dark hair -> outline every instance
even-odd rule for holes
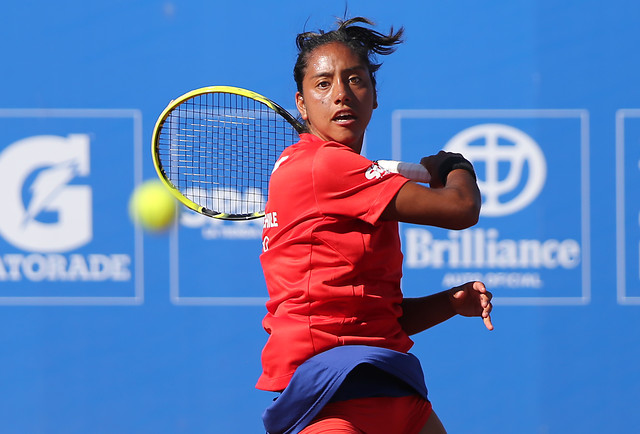
[[[338,42],[347,45],[363,62],[368,68],[374,88],[376,87],[375,74],[381,65],[375,59],[375,54],[386,55],[393,53],[396,49],[395,45],[402,43],[402,37],[405,29],[401,27],[395,34],[392,26],[388,36],[371,29],[355,25],[357,23],[363,23],[373,27],[373,22],[363,17],[356,17],[348,20],[337,20],[338,29],[324,33],[323,29],[316,32],[306,32],[298,34],[296,38],[296,44],[298,48],[298,55],[294,70],[294,78],[298,91],[302,93],[302,82],[307,69],[309,56],[315,49],[329,43]]]

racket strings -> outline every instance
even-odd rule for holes
[[[240,218],[252,217],[264,211],[268,189],[268,182],[274,163],[285,147],[296,142],[298,135],[286,119],[263,103],[243,95],[217,92],[197,95],[177,105],[165,120],[158,138],[158,156],[166,176],[184,196],[215,214],[226,214]]]

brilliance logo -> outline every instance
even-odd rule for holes
[[[0,155],[0,197],[4,209],[0,216],[0,234],[9,242],[22,250],[44,252],[57,252],[68,251],[86,244],[92,239],[92,192],[90,187],[85,185],[69,185],[70,181],[77,177],[89,175],[90,169],[89,146],[89,136],[77,134],[66,137],[52,136],[34,136],[16,142],[6,148]]]
[[[545,158],[538,144],[528,135],[519,129],[503,124],[483,124],[471,127],[462,131],[449,140],[445,147],[447,151],[460,153],[475,164],[484,163],[484,180],[478,179],[478,184],[483,196],[482,215],[496,217],[512,214],[526,207],[536,199],[542,190],[546,179],[547,168]],[[506,177],[499,169],[506,166]],[[528,169],[525,176],[525,167]]]
[[[560,174],[555,162],[546,158],[557,149],[550,141],[571,140],[578,134],[580,147],[583,143],[582,128],[575,130],[576,123],[573,117],[540,111],[526,116],[516,113],[516,117],[537,119],[534,133],[497,120],[513,116],[504,110],[503,115],[480,111],[476,113],[407,113],[406,119],[438,119],[441,125],[422,125],[421,131],[433,129],[433,141],[447,137],[443,147],[446,151],[460,153],[472,162],[476,170],[479,188],[482,195],[481,225],[462,231],[440,231],[422,227],[410,227],[403,230],[404,237],[403,244],[407,269],[433,269],[443,288],[454,286],[470,280],[481,280],[494,289],[522,290],[521,294],[524,303],[533,303],[539,299],[552,296],[560,300],[565,287],[556,280],[570,276],[578,279],[584,259],[581,242],[576,238],[575,225],[567,225],[567,229],[551,227],[548,235],[539,230],[531,231],[519,221],[529,221],[537,214],[544,213],[547,200],[543,192],[547,181],[561,175],[576,183],[581,177],[569,175],[568,170],[581,170],[577,165]],[[401,137],[408,142],[418,142],[411,134],[415,130],[408,128]],[[473,122],[477,118],[496,118],[495,122]],[[576,210],[572,207],[562,218],[570,219]],[[467,119],[461,129],[459,119]],[[581,126],[584,118],[576,116]],[[584,294],[577,302],[586,301]],[[446,119],[457,120],[450,123]]]

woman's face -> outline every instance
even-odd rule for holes
[[[367,65],[345,44],[334,42],[316,48],[310,55],[302,85],[303,92],[296,93],[296,104],[302,118],[307,122],[310,132],[323,140],[339,142],[352,148],[359,153],[361,149],[365,130],[370,120],[373,111],[377,106],[376,95]]]

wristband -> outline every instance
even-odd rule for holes
[[[438,170],[439,175],[443,185],[446,185],[446,180],[449,173],[454,170],[459,169],[465,170],[470,173],[473,177],[475,182],[477,179],[475,172],[471,163],[462,156],[451,156],[444,160],[440,166]]]

